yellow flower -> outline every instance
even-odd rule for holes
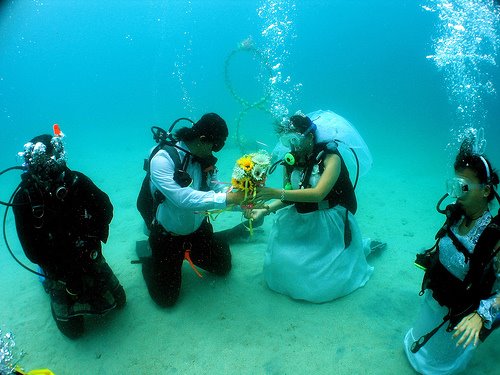
[[[248,172],[252,170],[254,166],[254,164],[251,158],[252,157],[245,155],[247,156],[244,156],[237,161],[237,164],[246,172]]]
[[[240,180],[238,180],[234,178],[232,178],[231,183],[233,187],[237,189],[241,189],[243,186]]]
[[[246,177],[240,180],[233,178],[232,177],[231,183],[233,187],[239,190],[243,191],[247,190],[252,192],[255,187],[254,183],[250,178]]]

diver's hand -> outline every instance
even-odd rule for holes
[[[226,202],[228,205],[231,204],[239,204],[244,201],[245,197],[245,193],[242,191],[237,191],[235,192],[230,192],[226,193]]]
[[[483,326],[483,319],[477,312],[473,312],[475,313],[470,314],[463,318],[459,324],[454,328],[455,332],[452,338],[456,338],[461,335],[460,339],[457,341],[456,345],[458,346],[464,343],[463,347],[464,349],[473,341],[473,345],[476,346],[479,340],[479,335],[480,331]]]
[[[245,209],[244,212],[244,217],[247,219],[253,219],[254,221],[258,221],[264,218],[264,216],[269,215],[269,210],[267,206],[266,208],[252,209]]]
[[[281,195],[281,189],[270,188],[266,187],[259,187],[261,188],[257,188],[257,193],[254,200],[262,202],[267,201],[273,199],[279,199]]]
[[[252,208],[244,208],[243,211],[243,215],[245,219],[253,219],[253,215],[254,209]]]

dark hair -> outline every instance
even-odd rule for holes
[[[489,161],[483,156],[476,154],[465,152],[462,150],[458,154],[455,161],[454,166],[455,171],[462,171],[466,169],[473,171],[476,176],[481,184],[486,184],[491,186],[491,191],[488,197],[488,201],[492,201],[496,193],[492,190],[496,188],[499,182],[499,178],[497,172],[492,167]],[[488,177],[488,171],[489,173],[489,180]]]
[[[202,116],[199,121],[195,123],[192,127],[185,127],[181,128],[175,132],[175,136],[176,140],[185,141],[191,141],[201,136],[205,136],[208,141],[216,143],[224,143],[228,136],[228,129],[225,120],[215,113],[207,113]]]
[[[310,118],[306,116],[302,115],[294,115],[290,117],[290,121],[295,128],[301,133],[305,133],[312,125],[313,124]]]
[[[277,133],[279,137],[289,132],[298,132],[302,134],[309,133],[313,134],[313,141],[316,145],[316,126],[308,116],[301,114],[297,114],[290,117],[289,120],[284,119],[280,122],[275,122],[274,127],[275,132]]]

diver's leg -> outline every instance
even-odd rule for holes
[[[123,308],[126,303],[126,294],[124,289],[122,285],[120,283],[115,289],[111,291],[115,300],[116,304],[116,308],[120,309]]]
[[[61,333],[62,333],[67,337],[71,339],[76,339],[82,336],[84,332],[84,316],[79,316],[68,318],[68,320],[60,320],[55,316],[52,310],[52,314],[57,326]]]
[[[100,314],[115,308],[122,308],[126,302],[126,295],[124,290],[114,273],[105,260],[104,256],[100,255],[89,268],[84,278],[85,289],[88,296],[87,298],[92,307],[92,313]]]
[[[51,312],[54,320],[59,330],[66,336],[71,339],[75,339],[81,337],[84,332],[84,320],[83,316],[77,316],[69,317],[69,312],[73,303],[72,297],[67,293],[65,289],[59,288],[61,289],[55,289],[50,291],[51,303]]]
[[[182,251],[182,243],[179,245],[179,238],[165,233],[160,225],[156,224],[152,228],[149,241],[152,252],[152,257],[148,259],[144,259],[142,266],[143,275],[147,285],[149,293],[152,298],[159,306],[164,307],[174,306],[179,296],[181,284],[181,272],[184,255]]]
[[[223,276],[229,273],[231,269],[231,254],[229,246],[227,242],[219,238],[214,235],[212,225],[205,221],[200,228],[191,236],[191,258],[194,264],[207,271],[213,273]]]

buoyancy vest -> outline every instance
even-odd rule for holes
[[[50,187],[41,186],[36,180],[28,174],[23,175],[23,180],[18,191],[15,196],[13,209],[18,236],[26,256],[34,263],[39,264],[43,269],[56,277],[65,279],[80,270],[84,270],[86,264],[90,264],[101,252],[101,242],[107,242],[109,230],[109,224],[113,216],[113,207],[106,193],[102,191],[86,176],[79,172],[66,169],[61,178]]]
[[[345,208],[354,215],[357,210],[357,202],[354,190],[347,167],[342,157],[338,151],[329,149],[326,143],[320,143],[315,146],[311,157],[306,160],[302,176],[301,188],[307,188],[311,187],[309,180],[313,170],[316,165],[318,166],[320,175],[324,172],[324,159],[329,154],[333,154],[338,155],[341,161],[341,168],[339,176],[334,186],[324,199],[328,202],[328,209],[338,205]],[[316,203],[295,202],[295,207],[299,213],[305,213],[314,211],[319,209],[323,205]],[[288,166],[286,172],[289,177],[293,169],[293,166]]]
[[[146,173],[140,188],[136,203],[137,208],[143,219],[148,229],[150,230],[155,217],[158,206],[165,198],[159,191],[156,191],[154,195],[151,191],[150,183],[151,179],[150,168],[151,161],[156,154],[162,149],[168,153],[174,163],[174,170],[175,168],[174,176],[178,173],[183,173],[183,164],[180,159],[178,152],[173,145],[166,144],[164,145],[160,144],[154,148],[149,157],[150,158],[144,160],[143,168]],[[181,186],[185,183],[178,182]]]
[[[427,269],[422,282],[422,292],[426,289],[431,289],[434,299],[443,306],[449,307],[450,313],[450,326],[454,326],[466,315],[477,309],[481,300],[492,297],[492,290],[496,277],[494,266],[494,259],[499,250],[494,248],[500,239],[500,216],[496,215],[482,232],[469,259],[469,269],[464,280],[460,280],[445,268],[439,260],[439,242],[436,251],[431,260],[431,265]]]
[[[445,233],[450,231],[449,226],[445,231],[441,230],[437,233],[441,236],[436,244],[436,250],[432,254],[429,265],[423,278],[421,296],[426,288],[432,291],[434,299],[443,306],[448,307],[448,314],[443,317],[443,321],[431,331],[423,335],[412,344],[411,350],[414,354],[420,350],[444,324],[449,323],[446,329],[449,333],[463,318],[477,309],[481,300],[486,299],[492,296],[492,290],[496,277],[494,266],[494,259],[500,249],[494,249],[500,238],[500,218],[497,214],[482,232],[469,259],[470,263],[468,271],[463,281],[451,274],[439,261],[439,241]],[[488,329],[483,326],[479,335],[479,340],[484,341],[493,329],[497,328],[498,324],[493,324],[492,328]]]
[[[217,159],[213,157],[205,159],[200,159],[183,149],[186,153],[181,162],[177,145],[170,143],[159,143],[150,154],[149,158],[144,160],[143,168],[146,173],[140,188],[136,202],[136,206],[144,221],[148,230],[150,230],[156,215],[158,206],[165,200],[165,196],[158,190],[151,192],[150,184],[151,178],[150,167],[152,158],[161,150],[165,150],[168,153],[174,164],[174,172],[173,179],[181,187],[186,187],[190,185],[192,180],[188,173],[186,172],[187,166],[191,160],[199,163],[202,170],[202,179],[200,189],[202,191],[209,191],[208,178],[213,172]]]

